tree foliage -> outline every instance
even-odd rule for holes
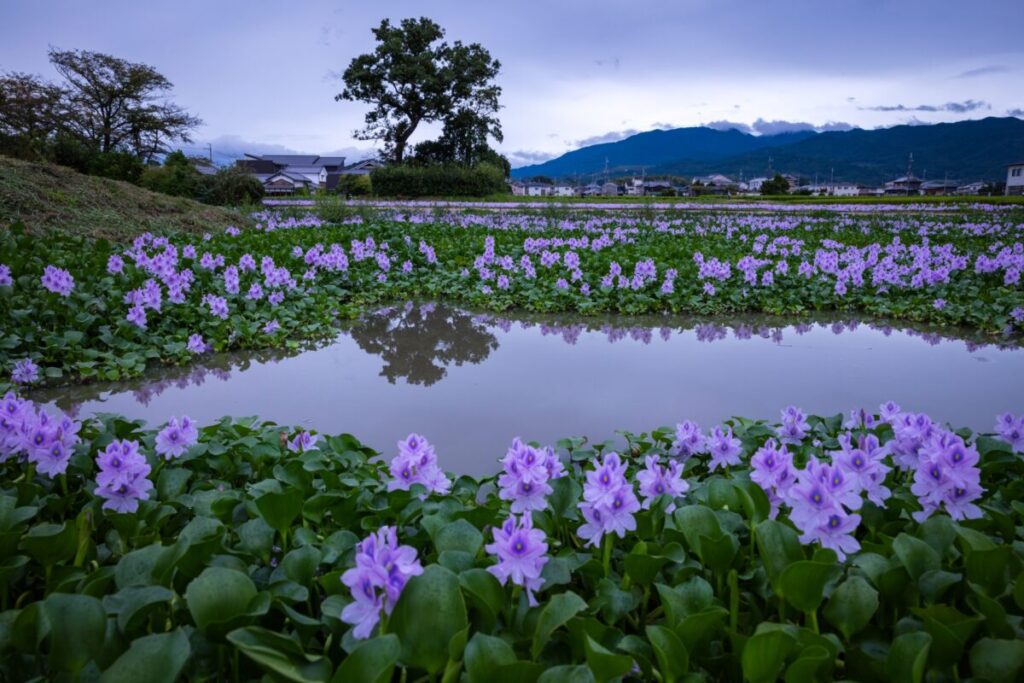
[[[783,195],[788,193],[790,186],[788,180],[777,172],[772,179],[764,182],[761,186],[761,195]]]
[[[444,121],[451,134],[445,145],[458,144],[452,137],[479,140],[480,133],[501,139],[500,123],[497,118],[501,88],[492,82],[500,70],[500,64],[479,43],[443,42],[444,30],[429,18],[408,18],[395,27],[386,19],[372,31],[378,43],[374,51],[354,58],[343,74],[345,89],[334,99],[365,102],[373,106],[365,118],[365,127],[354,134],[358,139],[383,141],[385,157],[398,164],[405,159],[409,139],[421,123]]]

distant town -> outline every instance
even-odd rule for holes
[[[1005,183],[978,181],[965,182],[953,179],[929,180],[910,174],[897,177],[879,186],[837,181],[822,182],[789,173],[745,179],[716,174],[690,178],[672,177],[622,177],[584,183],[541,177],[525,180],[509,180],[512,195],[528,197],[671,196],[690,197],[708,195],[753,196],[788,193],[810,196],[848,197],[869,196],[939,196],[1024,195],[1024,161],[1008,165]],[[344,176],[368,176],[374,170],[386,165],[378,159],[367,159],[346,165],[346,157],[310,155],[247,154],[235,162],[236,167],[249,173],[259,181],[267,195],[288,195],[318,191],[337,192]],[[199,172],[216,172],[214,166],[198,164]],[[770,184],[772,192],[766,192]]]

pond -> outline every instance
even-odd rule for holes
[[[904,408],[975,429],[991,430],[997,413],[1024,409],[1024,351],[1014,340],[977,337],[950,331],[827,318],[797,322],[778,318],[583,317],[524,314],[479,314],[440,304],[412,303],[380,310],[343,325],[336,339],[290,352],[266,351],[206,356],[197,366],[160,368],[137,380],[45,389],[30,395],[78,416],[111,411],[159,425],[172,415],[187,414],[205,424],[225,415],[247,416],[334,433],[349,432],[390,459],[398,440],[415,430],[435,444],[442,466],[457,474],[490,474],[514,436],[547,444],[564,437],[615,438],[615,430],[644,431],[686,419],[697,420],[705,430],[734,415],[777,420],[781,409],[791,403],[818,414],[832,414],[862,407],[875,411],[881,402],[892,399]]]

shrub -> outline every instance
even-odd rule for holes
[[[504,175],[495,165],[482,163],[472,168],[454,165],[437,165],[422,167],[416,167],[407,165],[391,166],[374,170],[370,177],[374,193],[379,196],[398,197],[478,197],[507,192]]]
[[[252,175],[240,168],[234,166],[220,169],[215,175],[203,177],[198,199],[207,204],[232,206],[259,202],[264,197],[264,189],[262,183]]]
[[[334,192],[340,195],[347,196],[366,196],[372,194],[372,183],[369,175],[344,174],[340,176],[339,180]]]

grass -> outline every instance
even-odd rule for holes
[[[68,168],[51,164],[26,162],[0,155],[0,228],[20,221],[31,234],[44,234],[53,230],[114,240],[126,239],[145,231],[162,232],[174,230],[193,233],[220,230],[230,225],[243,226],[249,222],[248,211],[206,205],[189,199],[155,193],[126,182],[85,175]]]

